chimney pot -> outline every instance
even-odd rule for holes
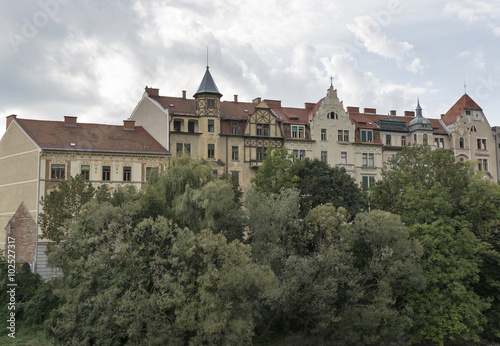
[[[158,88],[154,88],[146,87],[145,90],[149,96],[159,96],[159,90]]]
[[[130,130],[134,131],[135,129],[135,121],[133,120],[124,120],[123,122],[123,126],[124,130]]]
[[[182,90],[182,98],[185,99],[186,99],[186,90]]]
[[[390,113],[390,115],[394,116],[398,115],[396,113],[396,110],[391,110]]]
[[[234,95],[234,102],[237,103],[238,103],[238,95]]]
[[[77,117],[75,116],[64,116],[64,126],[76,127],[77,125]]]
[[[262,98],[258,97],[254,99],[253,98],[253,103],[256,104],[257,104],[261,103],[261,99]]]
[[[16,119],[17,115],[13,114],[6,117],[6,130],[7,130],[9,126],[12,121],[12,120]]]

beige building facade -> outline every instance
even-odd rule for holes
[[[124,185],[134,185],[139,188],[145,184],[147,173],[151,170],[163,170],[170,153],[141,127],[137,127],[132,121],[125,121],[123,126],[78,123],[76,117],[65,117],[65,121],[47,121],[20,119],[12,115],[7,118],[7,129],[0,142],[0,248],[5,249],[5,228],[22,202],[38,224],[38,216],[41,211],[40,200],[51,192],[57,184],[73,176],[81,174],[95,186],[106,185],[112,189]]]

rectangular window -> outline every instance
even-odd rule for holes
[[[406,136],[401,136],[401,146],[406,146]]]
[[[369,153],[368,156],[368,165],[369,167],[373,167],[375,166],[374,163],[374,155],[373,153]]]
[[[486,139],[482,138],[477,138],[477,149],[480,150],[486,150]]]
[[[208,158],[214,158],[215,156],[215,145],[213,144],[208,144]]]
[[[146,167],[146,179],[148,179],[148,177],[152,174],[157,174],[158,172],[158,167]]]
[[[322,141],[326,141],[327,139],[327,134],[326,129],[321,129],[321,139]]]
[[[297,150],[293,150],[294,160],[297,160],[298,159],[299,151]]]
[[[361,141],[364,142],[373,142],[373,134],[372,130],[361,130]]]
[[[362,166],[366,167],[367,165],[368,167],[368,155],[367,153],[363,153],[362,156]]]
[[[434,138],[435,142],[435,146],[438,148],[444,148],[444,139],[442,138],[438,138],[436,137]]]
[[[292,125],[291,128],[291,134],[292,138],[305,138],[305,126],[301,125]]]
[[[193,121],[189,121],[188,124],[188,132],[190,133],[194,133],[195,131],[195,122]]]
[[[344,142],[349,142],[349,132],[348,130],[344,130]]]
[[[389,146],[391,145],[391,136],[390,134],[386,134],[386,145]]]
[[[258,123],[257,125],[256,123],[256,135],[258,136],[262,136],[263,134],[263,124]]]
[[[231,174],[231,176],[233,180],[234,181],[239,184],[239,172],[237,171],[232,171]]]
[[[56,180],[60,180],[65,179],[65,165],[63,164],[52,164],[51,167],[51,179]]]
[[[363,176],[362,179],[362,183],[364,187],[369,188],[373,187],[375,183],[375,177],[371,176]]]
[[[181,143],[177,143],[176,146],[176,153],[177,157],[181,157],[183,152],[183,144]]]
[[[479,171],[483,171],[487,172],[488,170],[488,160],[486,159],[479,159],[478,168]]]
[[[327,151],[321,151],[321,161],[326,162],[327,162]]]
[[[338,130],[338,140],[339,142],[343,141],[343,130]]]
[[[300,150],[300,155],[299,159],[302,160],[306,159],[305,158],[305,150]]]
[[[444,148],[444,138],[439,138],[439,148]]]
[[[213,119],[209,119],[208,122],[208,132],[212,132],[213,134],[214,130],[214,121]]]
[[[257,147],[256,150],[256,159],[258,162],[262,162],[264,159],[264,148],[262,147]]]
[[[208,108],[215,108],[215,100],[213,99],[209,99],[208,98],[207,103]]]
[[[88,165],[82,165],[81,168],[81,174],[84,178],[85,180],[89,180],[90,176],[90,166]]]
[[[239,134],[238,127],[238,122],[233,122],[235,121],[231,122],[231,134],[233,135],[237,135]]]
[[[345,164],[343,165],[347,164],[347,152],[341,152],[341,164]]]
[[[263,134],[264,136],[268,136],[270,135],[270,131],[269,124],[263,124]]]
[[[131,167],[127,166],[124,166],[123,169],[123,181],[131,181]]]
[[[103,166],[102,169],[102,180],[105,181],[110,181],[111,166]]]
[[[181,132],[181,121],[179,120],[174,120],[174,132]]]
[[[190,157],[191,149],[191,147],[189,143],[185,143],[184,146],[184,154],[189,157]]]
[[[414,134],[414,144],[413,142],[414,145],[418,143],[417,138],[417,134]]]
[[[232,160],[234,161],[238,161],[239,159],[238,146],[232,146]]]

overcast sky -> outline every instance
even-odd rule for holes
[[[250,101],[257,97],[281,100],[284,106],[302,107],[305,102],[316,102],[325,96],[331,77],[343,105],[375,108],[383,115],[395,108],[400,116],[404,110],[414,110],[418,97],[425,117],[437,118],[444,113],[464,94],[464,80],[467,92],[483,109],[491,126],[500,125],[500,1],[453,0],[449,1],[424,0],[352,1],[330,0],[173,0],[41,0],[37,1],[3,0],[0,4],[0,137],[5,132],[5,116],[16,113],[20,118],[62,120],[64,115],[77,115],[78,121],[118,124],[129,117],[147,86],[158,87],[161,95],[180,97],[185,89],[191,98],[200,84],[208,60],[211,72],[224,100],[232,100],[237,93],[240,101]]]

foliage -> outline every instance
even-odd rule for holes
[[[296,185],[300,192],[300,199],[302,214],[305,216],[314,207],[328,203],[332,204],[335,207],[344,207],[352,218],[359,212],[367,209],[368,203],[366,194],[360,189],[354,179],[346,172],[344,168],[330,167],[327,163],[316,159],[311,160],[307,159],[295,162],[291,170],[293,175],[298,178]]]
[[[248,224],[253,256],[258,263],[269,264],[280,281],[279,290],[271,310],[264,314],[267,320],[267,329],[259,330],[261,337],[270,330],[270,338],[288,338],[291,331],[295,331],[294,342],[305,342],[310,339],[322,344],[327,341],[344,344],[360,341],[371,343],[398,339],[411,326],[411,315],[407,309],[406,292],[410,289],[419,290],[423,279],[417,260],[421,252],[420,247],[411,241],[407,232],[398,217],[380,211],[358,215],[352,224],[347,223],[348,212],[342,208],[336,208],[330,204],[319,206],[311,210],[303,221],[299,216],[299,194],[297,190],[282,190],[280,194],[268,195],[253,190],[248,193],[245,205],[249,216]]]
[[[418,341],[425,339],[442,344],[448,339],[465,338],[477,341],[484,322],[483,311],[488,307],[488,303],[474,292],[472,287],[478,280],[480,258],[478,254],[480,250],[481,243],[468,229],[467,224],[448,219],[435,221],[431,224],[416,224],[411,229],[412,234],[420,241],[424,249],[424,255],[421,262],[426,279],[427,284],[424,291],[412,295],[412,305],[416,314],[414,339]]]
[[[64,239],[70,223],[78,219],[81,215],[82,206],[93,199],[96,193],[96,189],[80,175],[75,177],[70,177],[69,180],[60,182],[51,194],[41,198],[41,203],[43,210],[39,217],[40,219],[39,223],[42,231],[42,237],[46,238],[58,243]]]
[[[53,250],[49,256],[50,260],[62,268],[64,276],[57,279],[57,293],[66,302],[54,314],[49,330],[56,339],[72,344],[171,344],[198,343],[225,344],[249,343],[253,335],[253,329],[258,320],[257,310],[273,292],[274,276],[268,267],[254,264],[250,257],[250,247],[237,241],[228,243],[221,234],[215,235],[209,231],[203,231],[196,235],[187,228],[181,229],[161,216],[156,219],[145,219],[134,225],[135,214],[140,212],[140,205],[135,203],[116,208],[109,204],[92,203],[86,206],[87,211],[78,223],[73,224],[71,231],[65,243]]]
[[[478,339],[485,323],[484,315],[488,316],[488,324],[485,328],[490,339],[494,333],[498,333],[500,282],[497,270],[500,258],[497,233],[499,216],[500,188],[479,174],[474,175],[471,164],[456,161],[452,153],[446,150],[433,150],[427,146],[414,146],[405,148],[389,160],[389,165],[383,170],[383,180],[377,183],[372,192],[371,205],[398,214],[412,231],[412,235],[423,245],[424,253],[421,262],[427,282],[426,290],[414,294],[413,307],[416,313],[414,340],[430,340],[441,344],[457,338]],[[493,302],[489,308],[488,300]]]
[[[367,209],[368,203],[366,194],[360,190],[354,179],[342,168],[331,167],[325,162],[316,159],[312,160],[308,159],[293,162],[293,155],[288,153],[286,148],[273,149],[268,148],[267,155],[252,181],[259,192],[270,194],[279,192],[283,189],[297,188],[300,194],[300,212],[303,217],[313,208],[319,205],[329,203],[336,207],[344,207],[349,213],[352,218],[360,211]]]
[[[296,186],[297,179],[291,171],[293,164],[293,154],[288,153],[288,149],[284,147],[280,148],[275,148],[268,146],[266,150],[266,155],[262,165],[258,170],[255,177],[251,180],[259,192],[272,193],[279,193],[281,189],[289,189]]]

